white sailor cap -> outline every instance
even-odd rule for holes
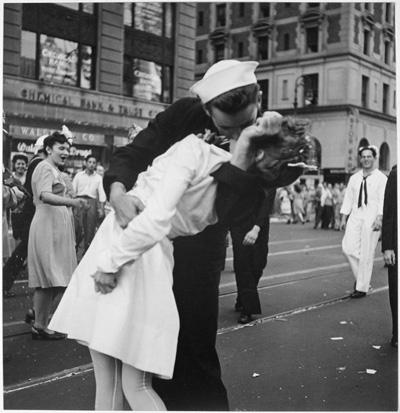
[[[221,95],[231,90],[248,85],[257,83],[257,79],[255,75],[255,70],[259,63],[254,61],[222,60],[211,66],[204,75],[202,79],[195,83],[190,89],[190,91],[198,96],[204,104]]]
[[[43,149],[45,137],[46,138],[50,135],[46,134],[41,136],[36,140],[36,141],[34,145],[34,154],[36,154],[41,150]]]

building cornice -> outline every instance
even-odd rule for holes
[[[271,18],[262,18],[257,21],[257,22],[253,24],[252,29],[254,37],[270,36],[274,26],[271,22]]]

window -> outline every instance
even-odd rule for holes
[[[390,62],[390,43],[389,41],[385,41],[384,46],[384,62],[385,64],[389,64]]]
[[[199,64],[203,63],[203,51],[202,49],[198,49],[197,52],[196,63]]]
[[[306,28],[306,53],[313,53],[318,52],[318,42],[319,28],[317,27],[308,27],[310,28]]]
[[[224,44],[216,44],[214,48],[215,55],[214,62],[217,62],[224,59]]]
[[[367,108],[368,106],[368,96],[369,82],[369,78],[366,76],[362,76],[362,81],[361,100],[361,106]]]
[[[285,50],[289,50],[290,46],[290,37],[289,33],[285,33],[283,37],[283,49]]]
[[[262,93],[262,104],[261,102],[262,109],[263,111],[268,110],[268,105],[269,85],[269,80],[267,79],[263,79],[265,80],[259,80],[258,83],[260,87],[260,89]]]
[[[266,18],[270,17],[270,3],[260,3],[260,17],[262,18]]]
[[[269,38],[266,36],[260,36],[258,39],[258,59],[261,60],[265,60],[269,58]]]
[[[74,10],[78,11],[82,11],[86,13],[93,14],[94,12],[94,3],[56,3],[57,5]]]
[[[379,169],[385,171],[389,171],[390,169],[390,150],[388,144],[385,142],[383,142],[379,149]]]
[[[244,55],[244,46],[243,42],[238,42],[238,57],[243,57]]]
[[[21,53],[20,76],[27,78],[36,79],[37,78],[36,71],[36,34],[28,31],[23,30],[21,34]]]
[[[159,64],[155,62],[149,61],[143,59],[133,58],[129,56],[124,56],[124,95],[146,100],[160,102],[169,103],[171,102],[172,80],[172,68],[166,65]]]
[[[382,111],[383,113],[387,113],[388,111],[388,107],[389,89],[389,85],[384,83],[383,86],[382,106]]]
[[[376,103],[378,98],[378,84],[376,83],[374,83],[374,103]]]
[[[91,46],[63,39],[42,34],[39,37],[39,44],[37,49],[37,34],[27,31],[22,31],[21,44],[21,76],[34,79],[38,79],[48,83],[74,86],[78,86],[85,89],[91,89],[94,85],[94,72],[93,49]]]
[[[163,36],[169,38],[173,37],[173,7],[171,3],[135,2],[124,3],[124,25],[132,27],[138,30],[146,32],[158,36]]]
[[[224,4],[218,4],[216,7],[216,23],[217,27],[224,27],[226,24],[226,5]]]
[[[240,18],[243,18],[245,14],[245,3],[238,3],[238,10],[239,8],[238,13]]]
[[[363,48],[363,52],[365,55],[369,55],[370,54],[369,49],[370,51],[370,31],[368,30],[364,30],[364,39]]]
[[[308,75],[304,75],[303,78],[304,83],[303,86],[304,91],[303,98],[304,99],[303,104],[305,106],[313,106],[318,104],[318,74],[310,74]]]
[[[198,25],[199,27],[203,27],[204,23],[204,13],[203,11],[199,11],[198,14]]]
[[[283,80],[282,85],[282,100],[288,100],[288,80],[284,79],[286,80]]]

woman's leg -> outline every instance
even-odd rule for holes
[[[165,411],[166,407],[161,399],[152,387],[152,374],[148,372],[142,371],[130,365],[123,363],[122,366],[122,386],[124,395],[132,410],[141,411]]]
[[[47,328],[50,311],[53,299],[53,293],[52,288],[36,288],[33,294],[33,303],[35,314],[35,318],[34,327],[41,329],[45,329]]]
[[[121,361],[109,356],[91,349],[89,349],[93,363],[96,385],[95,410],[123,410],[123,396],[121,382],[121,368],[122,364]]]

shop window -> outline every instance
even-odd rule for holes
[[[172,69],[171,67],[147,60],[125,56],[124,59],[124,95],[146,100],[151,101],[169,103],[171,102],[172,92]]]
[[[260,3],[260,17],[262,18],[266,18],[270,17],[270,3]]]
[[[259,80],[258,83],[260,87],[260,89],[262,93],[262,110],[268,110],[268,105],[269,85],[269,80],[267,79],[263,79],[265,80]]]
[[[366,76],[362,76],[362,80],[361,97],[361,106],[367,108],[368,106],[368,101],[369,83],[369,78]]]
[[[225,49],[224,44],[217,44],[216,46],[215,44],[214,51],[215,55],[214,62],[217,62],[224,59],[224,53]]]
[[[318,74],[310,74],[308,75],[303,75],[304,86],[303,103],[304,106],[314,106],[318,104],[318,96],[319,92],[318,89]]]
[[[79,86],[86,89],[92,88],[93,82],[93,52],[91,46],[83,45],[71,41],[41,34],[40,39],[39,78],[39,80],[54,84],[58,84],[74,86]]]
[[[159,36],[163,36],[163,7],[162,3],[154,3],[133,3],[134,11],[133,27],[138,30],[149,32],[155,35]]]
[[[82,11],[86,13],[93,14],[94,14],[94,3],[81,3]]]
[[[260,36],[258,39],[258,60],[267,60],[269,57],[269,38],[266,36]]]
[[[224,27],[226,24],[226,4],[219,4],[217,5],[216,6],[216,26],[219,27]]]
[[[363,48],[363,52],[365,55],[369,55],[370,53],[370,39],[371,35],[369,30],[364,30],[364,37]]]
[[[384,83],[383,86],[382,104],[382,112],[386,114],[388,112],[388,108],[389,90],[389,85]]]
[[[95,4],[93,3],[56,3],[57,5],[74,10],[79,11],[85,12],[86,13],[93,14],[94,12],[94,8]]]
[[[310,28],[306,28],[306,53],[314,53],[318,52],[318,46],[319,28],[317,27],[308,27]]]
[[[36,46],[37,38],[35,33],[23,30],[21,34],[21,53],[20,76],[22,77],[36,79]]]

